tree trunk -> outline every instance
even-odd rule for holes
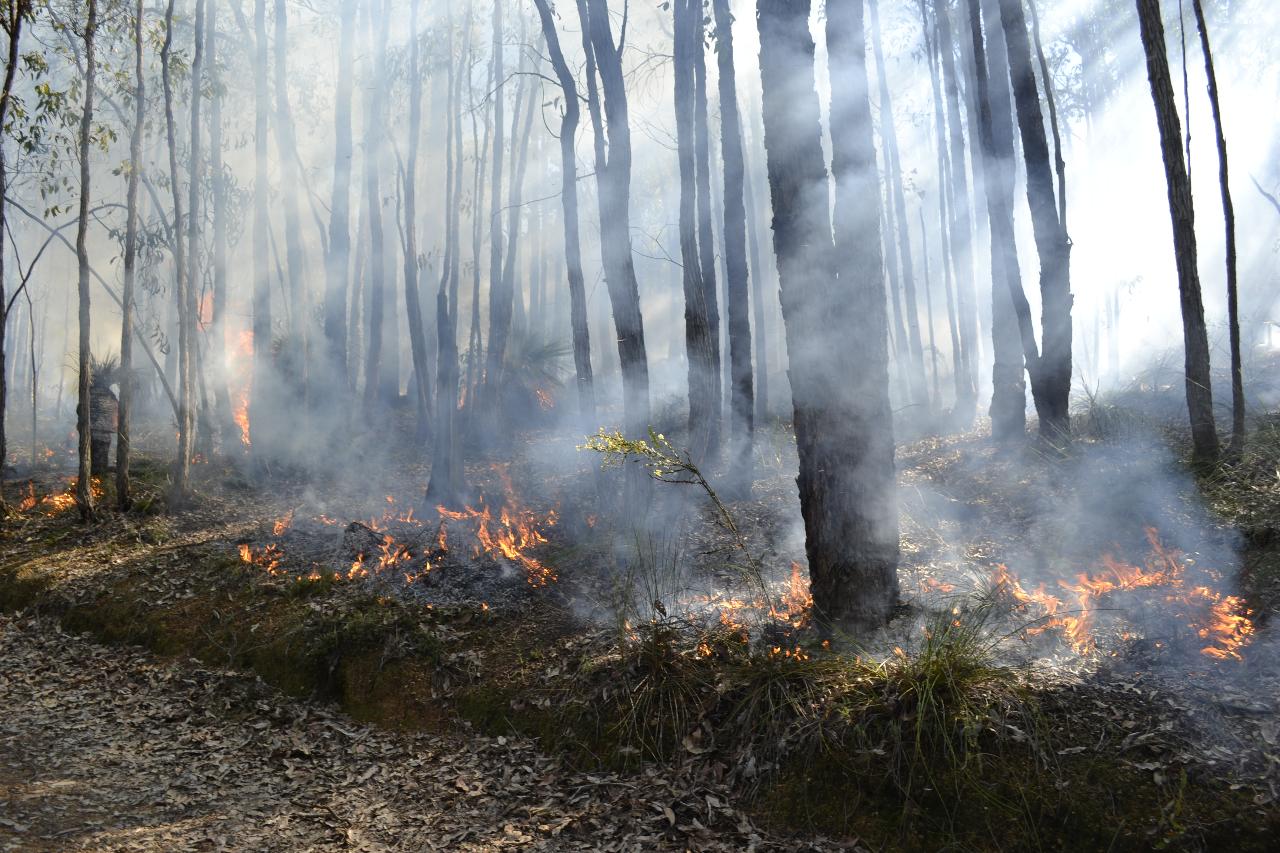
[[[334,174],[329,229],[329,253],[326,266],[326,284],[324,308],[324,327],[329,363],[328,375],[334,378],[332,387],[335,391],[345,386],[344,378],[348,370],[347,302],[351,246],[350,225],[350,201],[353,149],[352,112],[355,25],[357,2],[340,3],[340,32],[338,78],[336,87],[335,118]]]
[[[90,321],[89,266],[87,241],[91,196],[91,173],[90,162],[96,67],[95,41],[98,22],[98,0],[87,0],[87,18],[84,32],[85,56],[85,78],[83,107],[79,127],[80,190],[76,248],[78,267],[77,287],[79,311],[77,432],[78,436],[78,476],[76,484],[75,499],[82,521],[91,522],[96,516],[91,485],[91,406]],[[17,32],[10,36],[16,41]]]
[[[416,196],[417,164],[421,129],[421,102],[422,96],[420,60],[420,34],[418,30],[418,19],[420,0],[410,0],[409,93],[409,135],[403,184],[404,206],[404,292],[413,367],[416,380],[413,384],[416,398],[419,433],[425,436],[429,429],[428,416],[431,398],[431,381],[428,363],[426,332],[423,326],[423,317],[418,288],[418,266]]]
[[[1052,445],[1063,445],[1070,441],[1069,399],[1072,373],[1072,316],[1073,298],[1070,288],[1070,240],[1061,222],[1055,197],[1053,173],[1038,92],[1032,67],[1031,53],[1021,0],[998,0],[1009,62],[1010,76],[1027,175],[1027,190],[1034,235],[1041,266],[1040,276],[1043,346],[1036,369],[1031,376],[1040,422],[1040,437]],[[1022,316],[1020,322],[1029,368],[1033,363],[1026,340],[1030,323],[1029,316]],[[1015,307],[1022,312],[1014,293]]]
[[[505,85],[502,0],[494,0],[492,23],[493,78],[494,86],[492,91],[494,131],[493,142],[490,209],[489,330],[484,374],[479,379],[485,390],[484,395],[485,403],[481,408],[490,419],[497,416],[499,400],[497,375],[501,370],[501,355],[495,360],[494,332],[510,323],[510,295],[503,292],[503,280],[504,235],[502,225],[502,186],[504,166],[504,111]]]
[[[364,400],[366,408],[372,408],[381,400],[381,384],[384,335],[386,253],[381,207],[379,163],[383,150],[385,107],[384,101],[387,84],[387,66],[386,49],[388,18],[385,8],[380,7],[375,11],[376,0],[369,0],[366,6],[369,39],[374,52],[371,87],[366,121],[364,163],[367,218],[370,232],[368,299],[368,337],[366,347]]]
[[[729,472],[741,491],[749,492],[753,459],[754,401],[750,315],[749,269],[747,261],[745,192],[745,167],[735,70],[731,13],[728,0],[712,0],[716,31],[721,121],[721,154],[724,167],[724,264],[726,283],[730,373],[730,385]]]
[[[1135,0],[1164,161],[1182,312],[1185,354],[1185,383],[1195,458],[1201,463],[1211,463],[1217,460],[1220,449],[1213,413],[1209,350],[1198,270],[1192,191],[1181,145],[1181,130],[1174,91],[1169,72],[1163,24],[1158,0]]]
[[[761,256],[758,225],[757,221],[758,209],[750,167],[746,166],[743,172],[748,242],[750,253],[750,274],[752,289],[753,326],[755,363],[755,425],[765,424],[769,417],[769,338],[764,296],[764,283],[766,275]]]
[[[580,245],[575,142],[580,116],[579,97],[573,74],[564,57],[547,0],[535,0],[551,62],[564,93],[564,113],[562,117],[560,138],[561,158],[561,197],[574,359],[580,415],[585,424],[592,424],[597,420],[591,360],[585,285]]]
[[[271,356],[273,324],[271,310],[271,278],[268,240],[271,227],[268,205],[268,129],[270,104],[267,82],[268,48],[266,32],[266,0],[255,0],[254,14],[255,18],[255,123],[254,146],[255,168],[252,249],[254,269],[253,300],[253,371],[249,412],[250,442],[260,463],[271,457],[265,445],[271,430],[265,421],[271,395],[273,365]]]
[[[702,48],[695,41],[695,18],[701,18],[701,0],[676,0],[674,8],[674,43],[675,119],[680,187],[679,224],[688,380],[689,418],[688,424],[690,448],[694,458],[701,461],[708,456],[714,445],[714,424],[719,415],[714,387],[719,384],[718,368],[713,354],[716,347],[703,275],[704,271],[698,245],[697,176],[695,141],[694,67],[693,52]]]
[[[833,243],[814,69],[814,43],[809,30],[810,0],[758,0],[758,16],[766,150],[774,215],[773,226],[788,347],[800,472],[798,481],[815,611],[822,624],[869,628],[884,622],[896,598],[897,523],[893,487],[892,434],[888,418],[886,317],[879,255],[878,212],[860,203],[876,196],[873,151],[863,49],[861,4],[839,0],[828,7],[828,43],[833,73],[849,84],[833,91],[832,122],[837,174],[837,231],[843,240],[838,254]]]
[[[294,391],[305,398],[307,383],[308,324],[310,315],[307,282],[306,256],[303,250],[297,192],[303,187],[303,178],[299,165],[296,140],[288,89],[288,13],[286,0],[275,0],[275,36],[276,48],[274,65],[276,97],[277,150],[281,165],[282,183],[280,201],[283,212],[291,326],[282,351],[282,360]]]
[[[7,388],[5,364],[6,354],[6,332],[8,321],[8,299],[4,284],[4,274],[8,189],[6,156],[0,144],[0,475],[8,462],[6,421],[7,409]],[[6,126],[14,82],[20,58],[21,30],[26,17],[30,12],[30,0],[11,0],[3,11],[4,17],[3,26],[8,39],[8,48],[3,87],[0,91],[0,128]],[[0,510],[4,505],[3,495],[0,491]]]
[[[950,135],[952,204],[951,241],[955,274],[957,323],[960,339],[961,362],[957,369],[961,375],[955,414],[960,425],[970,424],[976,410],[976,385],[979,347],[973,265],[971,207],[966,167],[966,148],[960,110],[958,76],[955,64],[954,43],[946,0],[934,0],[938,51],[940,56]]]
[[[1208,93],[1214,121],[1217,151],[1219,160],[1219,184],[1224,217],[1228,310],[1232,387],[1232,433],[1228,452],[1235,459],[1243,453],[1245,437],[1245,400],[1244,396],[1238,298],[1236,230],[1234,205],[1229,183],[1228,155],[1223,125],[1217,80],[1206,20],[1201,0],[1192,0],[1205,65]]]
[[[692,41],[690,53],[693,71],[693,134],[696,169],[698,255],[708,328],[710,347],[709,417],[705,426],[706,446],[704,453],[707,460],[719,459],[721,443],[723,400],[721,341],[722,334],[715,262],[716,247],[713,228],[710,141],[706,77],[704,16],[702,0],[686,0],[691,6],[689,17]]]
[[[118,507],[125,512],[131,507],[130,460],[131,454],[131,436],[130,425],[134,390],[133,361],[133,321],[138,235],[138,196],[142,159],[142,144],[145,129],[146,92],[143,53],[143,28],[144,0],[137,0],[132,23],[132,30],[135,64],[134,121],[130,138],[130,156],[126,196],[126,228],[124,248],[120,361],[120,394],[117,421],[116,486]]]
[[[227,252],[228,246],[227,191],[222,152],[222,85],[215,85],[213,89],[210,108],[210,168],[212,185],[213,229],[212,260],[213,274],[212,321],[210,329],[212,371],[216,414],[215,419],[223,445],[240,446],[240,436],[233,417],[233,409],[226,375],[228,318],[227,303]],[[217,1],[210,0],[206,15],[206,62],[209,68],[216,69],[217,45],[219,34],[217,24]]]
[[[884,60],[881,42],[878,0],[869,0],[868,5],[873,41],[873,49],[879,74],[880,123],[890,187],[892,218],[897,224],[896,233],[901,264],[904,309],[909,348],[910,364],[908,371],[913,390],[913,402],[929,406],[929,398],[926,381],[912,253],[899,147],[893,115],[891,95],[888,84],[888,72]]]
[[[630,190],[632,159],[628,103],[621,63],[621,45],[615,43],[606,0],[581,0],[588,10],[588,33],[592,51],[588,61],[588,77],[593,78],[592,68],[598,71],[603,97],[588,98],[597,101],[593,110],[598,116],[602,105],[604,115],[596,141],[597,150],[598,202],[601,225],[602,260],[613,314],[623,386],[625,428],[632,437],[645,436],[650,423],[649,378],[642,317],[631,241]],[[608,139],[607,159],[602,157],[606,131]]]
[[[997,48],[1000,32],[989,16],[987,36],[992,45],[990,59],[983,38],[983,19],[978,0],[966,0],[974,66],[978,133],[983,163],[983,175],[991,244],[993,389],[990,412],[993,438],[997,443],[1006,444],[1023,439],[1026,427],[1024,361],[1012,294],[1022,292],[1021,274],[1015,239],[1013,212],[1013,178],[1015,170],[1010,99],[1002,40]]]

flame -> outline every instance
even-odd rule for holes
[[[274,522],[273,527],[273,535],[280,536],[284,534],[291,526],[293,522],[294,510],[290,509],[284,516]]]
[[[554,510],[541,519],[516,497],[512,483],[504,466],[495,465],[494,469],[503,485],[506,500],[495,518],[490,507],[482,502],[479,508],[468,506],[457,512],[441,506],[436,508],[444,520],[473,522],[476,526],[475,536],[478,543],[473,553],[478,557],[483,554],[515,564],[524,570],[527,582],[533,587],[543,587],[558,579],[554,569],[530,554],[531,550],[548,542],[542,527],[554,526],[559,518]],[[442,550],[447,550],[447,535],[443,521],[436,541]]]
[[[541,410],[548,411],[555,407],[554,399],[550,392],[542,388],[536,388],[534,392]]]
[[[271,575],[283,573],[278,569],[285,555],[283,550],[274,542],[261,549],[255,549],[247,544],[239,544],[238,549],[241,561],[247,564],[262,567]]]
[[[1048,592],[1043,584],[1028,591],[1005,565],[996,566],[993,576],[996,587],[1022,607],[1040,613],[1034,623],[1023,630],[1028,636],[1058,630],[1074,651],[1083,655],[1095,650],[1098,643],[1095,631],[1098,613],[1104,598],[1120,593],[1142,590],[1161,590],[1172,620],[1191,630],[1204,645],[1201,654],[1220,660],[1241,658],[1240,650],[1251,641],[1255,629],[1248,608],[1240,597],[1223,594],[1206,586],[1191,586],[1186,583],[1185,572],[1190,563],[1181,552],[1164,546],[1153,528],[1145,530],[1151,549],[1142,566],[1126,563],[1111,555],[1104,555],[1099,571],[1078,573],[1073,580],[1058,580],[1063,596]],[[1131,637],[1132,633],[1125,631],[1122,636]]]
[[[233,412],[233,419],[240,431],[242,444],[246,447],[251,447],[249,412],[249,402],[252,385],[252,358],[254,350],[254,339],[252,330],[244,330],[239,333],[234,358],[239,364],[240,387],[235,393],[235,400]]]
[[[19,511],[27,511],[35,507],[39,502],[35,494],[34,486],[34,482],[28,482],[22,499],[19,505]]]
[[[813,603],[809,581],[799,563],[792,561],[791,572],[787,588],[780,601],[781,608],[776,606],[770,607],[769,616],[778,621],[786,623],[797,629],[803,628],[808,624]]]

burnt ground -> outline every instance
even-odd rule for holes
[[[1279,678],[1269,623],[1279,608],[1280,443],[1264,427],[1244,464],[1203,475],[1187,469],[1176,436],[1085,437],[1065,463],[1030,448],[1008,456],[975,434],[919,441],[901,448],[905,615],[860,653],[889,663],[865,677],[886,680],[869,706],[877,740],[805,741],[814,721],[847,717],[842,657],[828,655],[806,631],[755,631],[748,647],[718,645],[705,665],[678,648],[681,700],[651,713],[679,718],[669,729],[636,722],[636,702],[661,674],[645,656],[671,621],[654,614],[653,599],[713,617],[738,595],[733,550],[696,493],[677,487],[640,531],[609,527],[606,509],[586,488],[592,464],[567,441],[525,436],[511,465],[472,464],[477,508],[515,504],[546,538],[525,550],[557,579],[533,586],[527,565],[476,550],[474,519],[447,522],[444,549],[437,522],[416,502],[425,472],[401,463],[307,486],[285,470],[261,479],[232,464],[198,465],[199,500],[182,515],[161,512],[162,467],[140,465],[140,509],[83,527],[52,498],[9,516],[0,548],[0,609],[19,614],[2,623],[1,838],[12,849],[424,849],[575,849],[838,849],[862,843],[873,849],[1002,849],[1071,843],[1078,849],[1265,849],[1280,820]],[[885,749],[921,718],[888,650],[900,644],[914,662],[927,620],[989,592],[992,567],[1006,564],[1031,586],[1092,569],[1103,552],[1140,562],[1150,528],[1186,558],[1195,577],[1246,599],[1255,633],[1236,659],[1211,661],[1165,625],[1158,597],[1117,598],[1097,622],[1098,647],[1081,657],[1052,632],[1027,631],[1035,615],[1005,603],[982,612],[986,661],[1019,710],[982,712],[976,755],[983,778],[1006,777],[1026,803],[1004,812],[1011,791],[986,788],[934,803],[932,789],[880,792],[864,774],[884,775]],[[779,584],[802,552],[788,435],[778,431],[762,447],[753,494],[728,505],[753,552]],[[743,709],[761,671],[806,686],[802,701],[754,722]],[[33,470],[36,496],[61,492],[60,473]],[[806,650],[774,673],[769,643]],[[14,505],[27,480],[5,486]]]

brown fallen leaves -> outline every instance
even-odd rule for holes
[[[680,850],[705,851],[850,849],[838,843],[771,839],[731,804],[727,791],[670,777],[656,768],[634,775],[571,771],[524,739],[394,734],[360,725],[322,706],[282,699],[255,679],[190,663],[172,665],[131,649],[103,647],[64,633],[47,619],[0,618],[0,850],[170,851],[175,850],[550,850]]]

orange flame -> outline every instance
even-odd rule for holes
[[[1146,531],[1151,550],[1141,567],[1124,562],[1111,555],[1103,556],[1101,569],[1093,574],[1083,572],[1076,575],[1073,581],[1061,580],[1057,584],[1067,596],[1061,597],[1047,592],[1043,584],[1028,592],[1005,565],[997,566],[993,576],[996,586],[1021,606],[1040,613],[1035,623],[1023,630],[1028,636],[1059,630],[1075,652],[1085,655],[1096,648],[1095,623],[1102,599],[1115,593],[1146,589],[1164,589],[1164,602],[1174,606],[1175,616],[1187,624],[1206,645],[1200,651],[1208,657],[1241,660],[1240,650],[1250,642],[1255,628],[1243,599],[1218,592],[1206,586],[1188,586],[1185,581],[1187,562],[1181,552],[1163,546],[1154,528]]]

